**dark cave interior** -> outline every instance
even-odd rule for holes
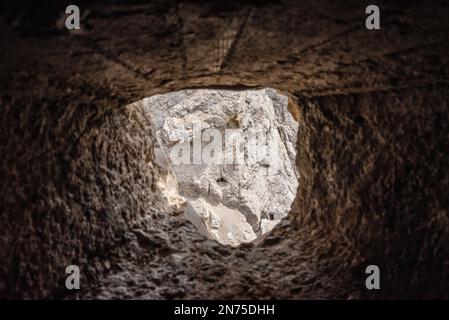
[[[83,14],[81,32],[70,32],[56,26],[67,3],[56,1],[35,8],[25,1],[1,2],[0,143],[0,210],[0,298],[37,298],[264,299],[340,299],[449,298],[449,197],[447,192],[449,185],[449,5],[443,1],[378,1],[382,9],[382,30],[368,31],[363,27],[365,2],[316,0],[312,1],[218,1],[213,3],[166,1],[78,1]],[[229,248],[199,234],[195,227],[181,216],[170,214],[157,183],[162,171],[154,161],[154,134],[147,115],[127,105],[152,95],[190,88],[258,88],[273,87],[289,97],[288,108],[298,122],[296,166],[301,179],[291,211],[262,241]],[[76,292],[68,292],[64,286],[66,265],[79,264],[86,286]],[[382,291],[367,291],[364,286],[366,265],[377,264],[382,271]]]

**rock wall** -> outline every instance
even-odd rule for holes
[[[153,122],[159,147],[155,148],[155,162],[166,169],[173,180],[178,182],[178,193],[185,198],[187,208],[185,213],[198,228],[221,243],[235,246],[241,243],[255,240],[257,236],[268,232],[288,213],[295,196],[298,183],[295,167],[297,124],[287,109],[287,97],[277,94],[275,90],[270,89],[238,91],[226,90],[196,89],[176,92],[153,96],[136,104],[135,108],[141,108]]]
[[[431,1],[379,3],[382,9],[382,31],[370,32],[363,28],[364,6],[358,1],[265,2],[258,6],[233,2],[204,4],[171,2],[131,5],[86,4],[82,35],[52,29],[50,22],[37,31],[34,27],[41,19],[23,19],[16,31],[9,10],[2,10],[0,35],[4,44],[0,53],[0,179],[0,296],[7,298],[435,298],[448,298],[449,275],[448,260],[448,120],[449,41],[448,4]],[[232,250],[204,237],[188,221],[172,214],[178,207],[169,207],[160,183],[164,178],[154,160],[154,135],[145,116],[124,106],[155,94],[201,86],[210,87],[274,87],[289,96],[289,109],[299,123],[296,164],[301,180],[292,211],[260,244],[246,244]],[[364,269],[368,263],[381,266],[383,288],[376,292],[364,290]],[[82,272],[81,292],[68,292],[63,286],[67,264],[78,264]],[[39,17],[39,6],[32,15]]]

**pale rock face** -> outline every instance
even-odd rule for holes
[[[297,130],[297,124],[287,109],[288,99],[272,89],[250,90],[241,91],[225,90],[197,89],[180,91],[149,97],[142,102],[154,125],[159,145],[155,151],[156,163],[167,171],[166,177],[167,186],[161,186],[166,192],[167,202],[173,206],[175,211],[185,208],[184,214],[200,231],[222,243],[234,246],[255,240],[259,235],[269,232],[290,210],[291,204],[295,196],[298,182],[295,166],[295,149]],[[234,146],[231,137],[242,137]],[[218,129],[213,133],[209,128]]]

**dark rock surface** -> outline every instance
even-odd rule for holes
[[[183,3],[134,1],[132,5],[81,2],[83,32],[72,33],[52,27],[65,6],[55,1],[44,10],[23,10],[20,6],[2,11],[1,27],[0,114],[0,298],[448,298],[449,276],[448,244],[449,232],[449,118],[448,114],[449,46],[449,6],[443,1],[416,1],[379,4],[382,11],[382,30],[369,32],[364,28],[365,6],[358,1],[313,1],[267,1],[262,4],[232,2],[205,4],[193,1]],[[290,96],[291,110],[299,122],[297,164],[301,179],[291,214],[260,243],[232,249],[203,238],[184,219],[167,214],[157,188],[158,168],[153,165],[152,133],[147,119],[138,111],[124,107],[130,103],[156,93],[201,86],[274,87]],[[381,266],[382,290],[375,292],[364,290],[365,266],[372,263]],[[73,293],[64,288],[66,265],[79,264],[82,273],[81,292]]]

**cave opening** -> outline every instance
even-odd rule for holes
[[[139,102],[140,106],[151,121],[157,142],[154,152],[154,162],[158,167],[160,172],[159,187],[172,213],[181,214],[197,227],[200,233],[223,244],[234,247],[246,242],[251,242],[268,234],[289,212],[298,187],[298,173],[295,165],[298,124],[288,109],[288,97],[270,88],[244,90],[199,88],[183,90],[156,95],[146,98]]]

